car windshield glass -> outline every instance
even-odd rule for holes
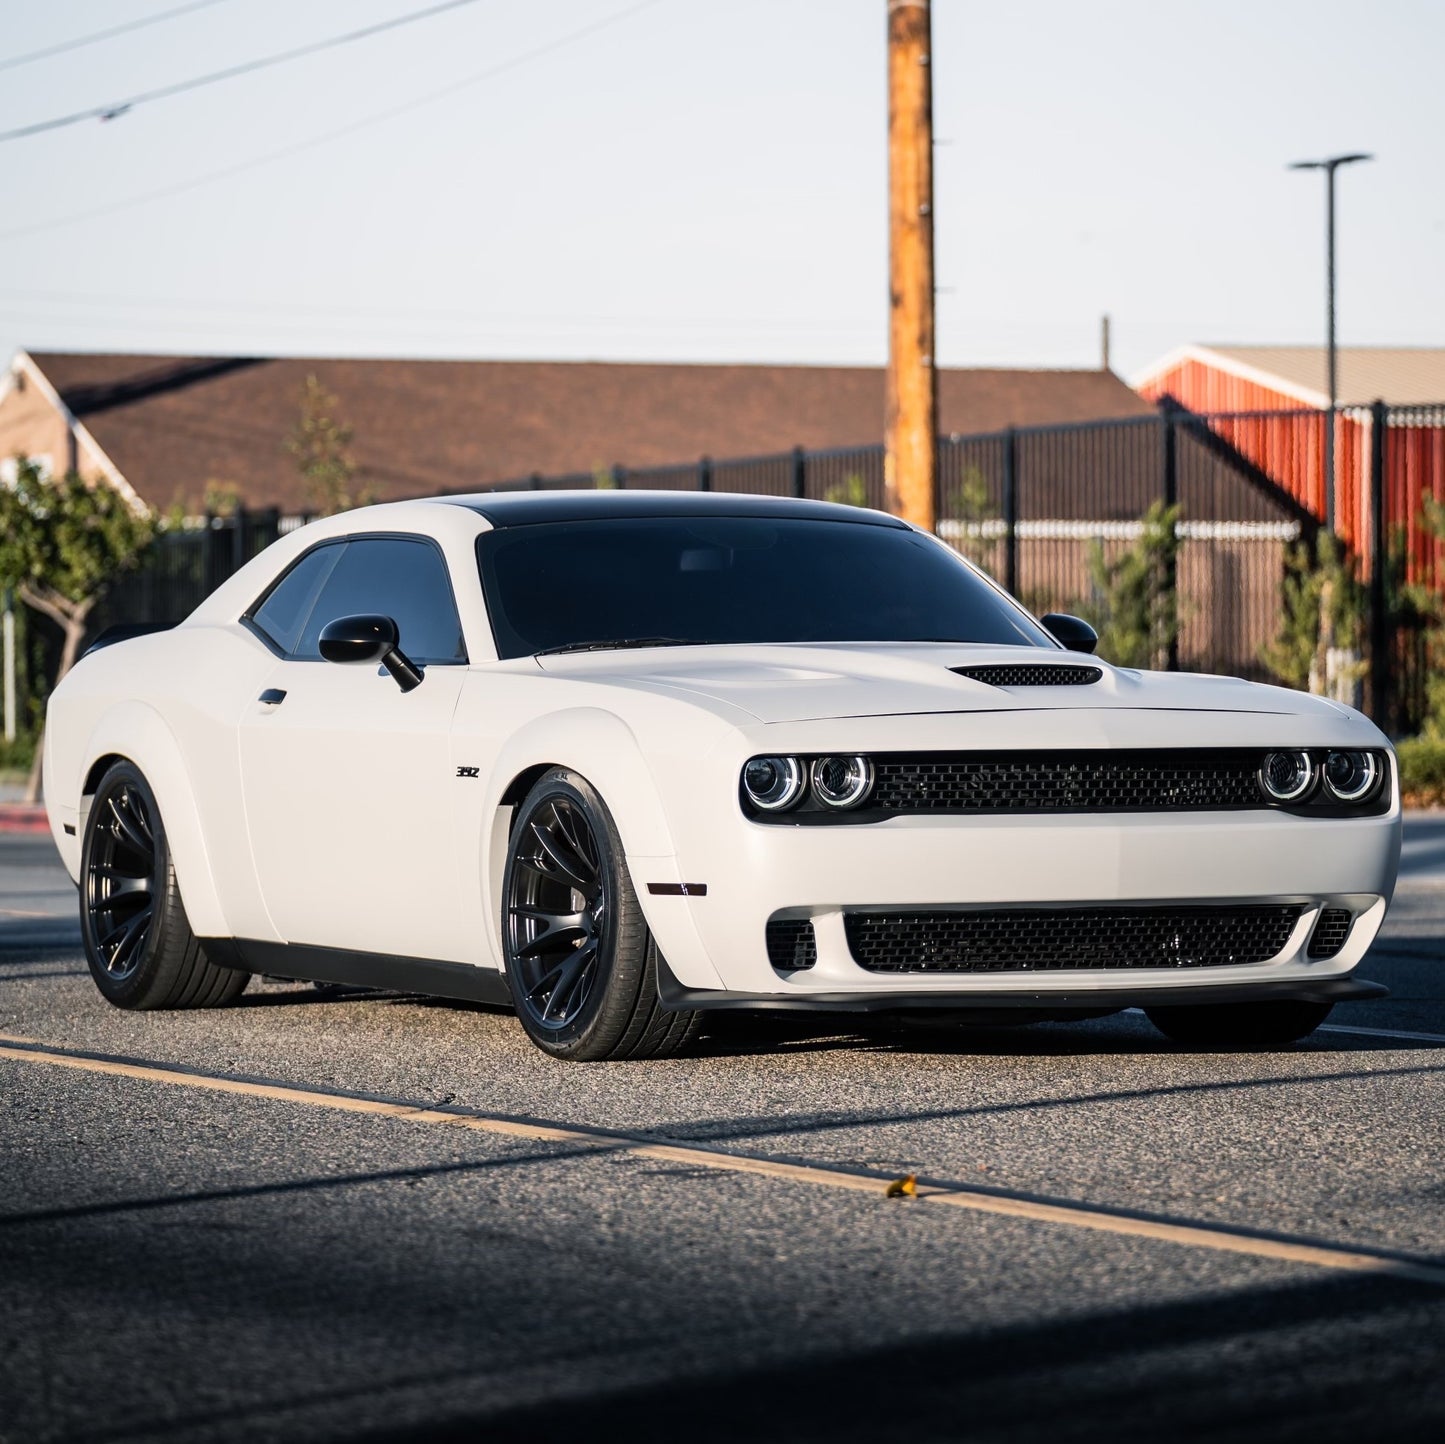
[[[500,656],[508,658],[596,643],[636,647],[640,638],[662,643],[788,643],[874,641],[952,641],[1053,647],[1052,641],[1036,623],[935,540],[910,530],[846,521],[725,517],[623,518],[526,525],[489,531],[477,539],[481,576]]]

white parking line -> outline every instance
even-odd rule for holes
[[[1357,1034],[1385,1038],[1427,1042],[1445,1045],[1445,1035],[1413,1031],[1384,1029],[1342,1024],[1323,1024],[1317,1031]]]
[[[261,1098],[513,1137],[581,1145],[607,1152],[730,1172],[757,1174],[807,1184],[871,1194],[882,1204],[890,1180],[878,1175],[693,1144],[677,1144],[605,1129],[494,1115],[467,1108],[428,1108],[400,1101],[203,1072],[144,1061],[101,1056],[55,1047],[33,1039],[0,1034],[0,1057],[27,1064],[56,1066],[92,1073]],[[1006,1190],[987,1191],[956,1183],[924,1182],[917,1183],[917,1200],[985,1213],[1174,1243],[1184,1246],[1413,1281],[1445,1289],[1445,1265],[1307,1239],[1263,1235],[1246,1229],[1130,1214],[1066,1200],[1048,1200]]]

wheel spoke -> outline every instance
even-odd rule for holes
[[[534,859],[534,868],[544,876],[566,883],[590,899],[597,890],[596,870],[579,857],[565,838],[557,835],[561,830],[560,825],[554,830],[542,827],[534,817],[530,824],[531,830],[550,868],[541,865],[542,859]]]
[[[112,971],[124,971],[144,941],[152,915],[152,907],[148,905],[137,912],[122,925],[113,931],[102,943],[102,949],[108,940],[120,932],[120,936],[107,961],[107,967]]]
[[[577,950],[562,966],[558,980],[552,989],[543,1010],[543,1018],[561,1023],[567,1021],[570,1015],[568,1006],[579,983],[588,970],[588,966],[595,958],[595,944],[588,944]]]
[[[142,830],[128,808],[118,805],[126,799],[112,796],[108,801],[109,812],[113,821],[116,838],[142,857],[148,860],[153,856],[153,844],[147,832]]]
[[[104,875],[108,875],[109,885],[106,891],[106,900],[110,905],[121,899],[141,897],[149,899],[152,893],[152,880],[148,877],[137,877],[122,873],[115,869],[96,870]]]
[[[555,913],[532,907],[513,906],[510,910],[514,917],[528,918],[541,924],[539,930],[516,949],[518,957],[530,957],[562,947],[568,947],[579,938],[586,936],[585,918],[582,913]]]

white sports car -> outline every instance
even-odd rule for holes
[[[44,766],[52,832],[79,891],[88,964],[104,997],[125,1008],[210,1006],[235,999],[253,972],[510,1004],[540,1048],[571,1060],[659,1056],[683,1046],[708,1008],[936,1011],[974,1022],[1088,1017],[1140,1005],[1169,1037],[1195,1045],[1280,1044],[1308,1034],[1336,1002],[1385,992],[1352,976],[1380,926],[1397,876],[1401,820],[1395,760],[1386,738],[1357,711],[1314,697],[1228,678],[1129,671],[1095,659],[1088,625],[1063,615],[1037,620],[935,538],[872,510],[737,495],[608,492],[488,494],[375,506],[298,529],[243,568],[176,628],[95,646],[59,685],[49,709]]]

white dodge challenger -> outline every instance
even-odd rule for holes
[[[1336,1001],[1384,994],[1353,974],[1381,924],[1397,875],[1401,819],[1395,758],[1385,737],[1360,713],[1323,699],[1228,678],[1125,670],[1093,657],[1093,631],[1066,615],[1036,619],[939,541],[891,517],[862,509],[743,495],[607,492],[485,494],[375,506],[313,523],[268,547],[176,627],[95,646],[63,680],[49,706],[44,763],[51,830],[79,891],[84,944],[95,983],[111,1004],[136,1009],[212,1006],[237,998],[252,972],[509,1004],[540,1048],[573,1060],[666,1056],[685,1045],[708,1008],[929,1011],[971,1022],[1069,1019],[1140,1006],[1168,1037],[1194,1046],[1279,1045],[1309,1034]]]

